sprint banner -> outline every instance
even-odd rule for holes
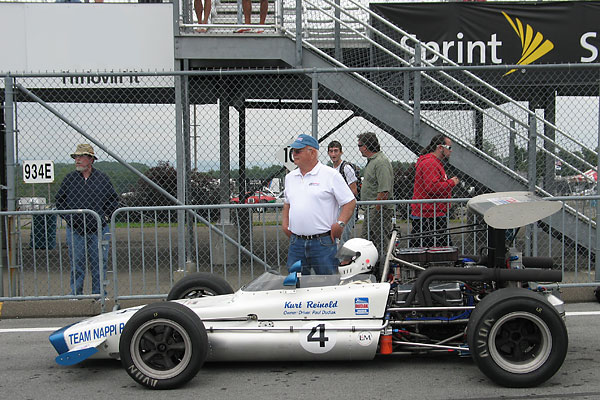
[[[531,3],[500,2],[488,3],[465,3],[461,2],[427,3],[371,3],[369,8],[458,64],[464,65],[539,64],[566,63],[600,63],[600,2],[569,2]],[[439,56],[423,51],[422,56],[431,62],[440,63]],[[397,35],[396,39],[410,46],[415,47],[408,38]],[[382,27],[382,23],[374,23],[375,27]]]

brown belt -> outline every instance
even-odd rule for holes
[[[315,239],[320,237],[329,236],[331,233],[331,231],[328,231],[323,233],[311,235],[303,235],[293,234],[299,238],[306,240],[310,240]]]

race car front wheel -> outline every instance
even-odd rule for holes
[[[481,371],[493,381],[505,387],[532,387],[543,383],[555,374],[561,366],[565,358],[568,346],[568,337],[564,321],[554,307],[540,295],[529,290],[520,288],[505,288],[492,293],[484,298],[471,315],[467,328],[467,340],[474,361]]]
[[[208,273],[199,272],[188,275],[179,280],[171,289],[168,294],[167,300],[172,300],[190,298],[194,298],[227,294],[230,294],[234,292],[230,284],[221,277]]]
[[[187,307],[177,303],[156,303],[147,306],[138,311],[126,324],[121,335],[119,346],[121,361],[127,372],[137,383],[152,389],[169,389],[181,386],[193,378],[202,366],[207,357],[208,341],[205,328],[199,317]]]

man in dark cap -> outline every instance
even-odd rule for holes
[[[56,195],[56,207],[61,210],[89,209],[95,211],[100,216],[102,224],[102,232],[98,232],[97,221],[90,213],[78,214],[65,214],[61,216],[67,222],[66,238],[71,264],[71,291],[73,295],[82,295],[87,264],[90,269],[92,277],[92,293],[105,296],[107,292],[101,292],[101,285],[99,264],[98,239],[103,240],[106,244],[102,244],[103,266],[102,278],[106,278],[108,251],[108,221],[111,215],[118,206],[118,197],[108,176],[92,166],[97,158],[91,145],[87,144],[79,144],[71,156],[75,161],[76,170],[68,174],[64,179]]]
[[[337,273],[339,263],[335,256],[337,249],[336,239],[340,238],[346,224],[353,214],[356,202],[354,195],[342,177],[336,170],[321,163],[318,159],[319,142],[310,135],[301,134],[291,145],[294,162],[298,167],[285,176],[285,196],[282,220],[283,231],[290,239],[287,264],[288,268],[300,259],[302,266],[302,273],[309,274],[313,271],[317,274],[327,275]]]

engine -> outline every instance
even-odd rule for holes
[[[413,292],[413,285],[421,271],[437,267],[486,268],[485,266],[479,265],[469,258],[459,258],[457,248],[452,246],[426,248],[422,247],[412,248],[395,249],[389,271],[388,280],[391,284],[394,291],[393,300],[395,306],[405,306],[407,299],[411,299],[411,292]],[[485,282],[477,281],[457,281],[432,281],[429,285],[429,290],[434,306],[457,307],[474,304],[481,294],[485,293],[489,285]],[[415,304],[416,299],[412,298],[411,305]]]

